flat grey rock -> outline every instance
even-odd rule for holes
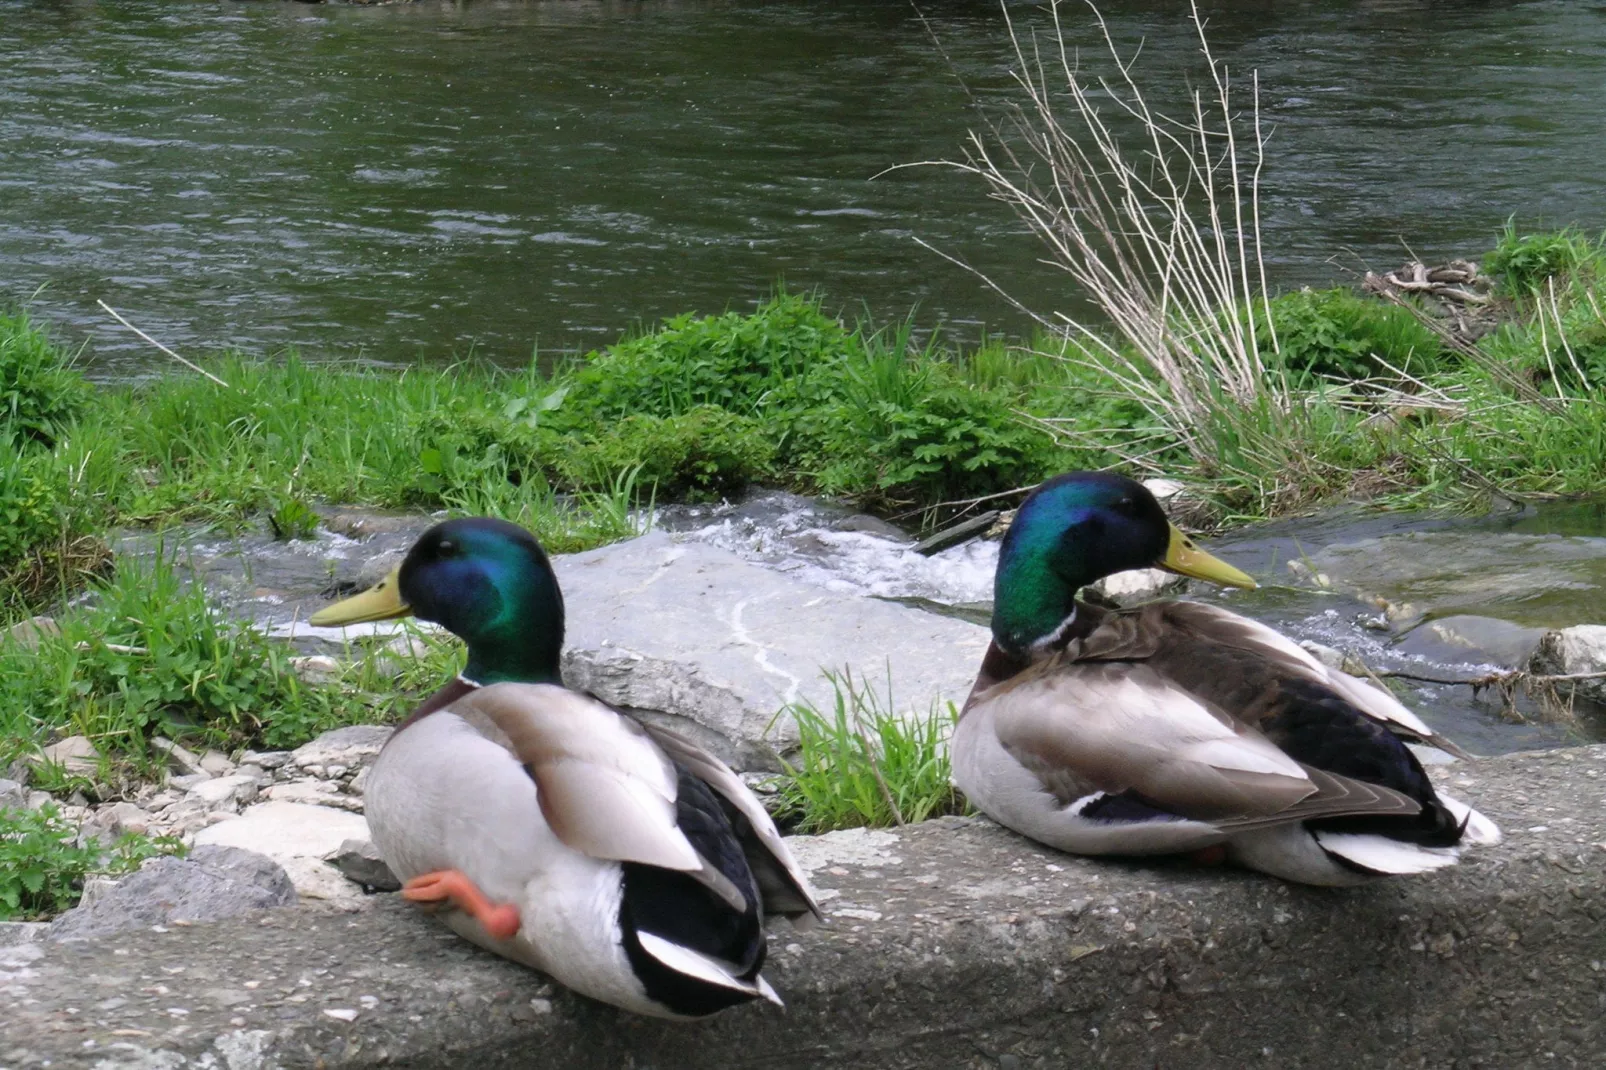
[[[48,937],[52,940],[87,939],[169,923],[215,921],[249,911],[292,905],[297,897],[289,876],[279,864],[260,854],[232,847],[200,846],[184,859],[169,856],[149,860],[135,874],[100,886],[92,902],[64,913],[52,923]]]
[[[370,839],[349,839],[342,843],[341,847],[327,860],[349,880],[373,891],[388,892],[400,890],[401,885]]]
[[[361,815],[326,806],[274,800],[248,807],[239,817],[207,826],[195,834],[195,844],[239,847],[268,856],[283,866],[298,893],[304,896],[336,903],[361,900],[361,893],[323,859],[336,852],[347,839],[370,839],[367,822]]]
[[[393,731],[391,727],[371,725],[353,725],[326,732],[291,753],[290,762],[298,766],[339,764],[352,765],[361,760],[371,758],[378,753]]]
[[[775,752],[795,745],[797,727],[783,711],[789,704],[806,700],[825,712],[834,706],[834,690],[822,673],[847,669],[884,697],[889,673],[893,698],[899,709],[924,713],[938,703],[963,703],[990,637],[984,627],[892,602],[827,590],[745,560],[726,550],[656,531],[643,537],[554,561],[569,612],[565,680],[619,706],[647,712],[684,731],[740,769],[775,768]]]

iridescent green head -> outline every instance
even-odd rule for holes
[[[310,619],[314,625],[337,625],[412,615],[441,625],[464,640],[469,653],[463,676],[475,682],[561,682],[559,668],[564,626],[563,599],[549,561],[536,539],[517,525],[491,518],[468,518],[441,523],[423,533],[394,572],[367,591],[320,611]]]
[[[1197,549],[1190,538],[1171,525],[1153,494],[1139,482],[1112,473],[1072,472],[1046,481],[1022,503],[1003,541],[996,575],[992,629],[996,643],[1009,653],[1022,654],[1054,635],[1074,612],[1076,591],[1106,576],[1129,569],[1152,567],[1232,586],[1255,587],[1252,578]]]

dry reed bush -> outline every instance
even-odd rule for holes
[[[1066,339],[1068,352],[1083,352],[1120,392],[1139,401],[1208,474],[1251,470],[1287,459],[1265,438],[1296,413],[1298,405],[1283,375],[1265,366],[1260,353],[1277,348],[1261,258],[1258,191],[1265,145],[1255,90],[1250,93],[1247,114],[1238,112],[1228,69],[1211,53],[1197,6],[1191,12],[1208,76],[1207,90],[1190,93],[1188,113],[1178,119],[1152,108],[1134,75],[1135,57],[1124,57],[1095,6],[1086,4],[1114,72],[1104,77],[1085,72],[1062,23],[1064,0],[1050,0],[1051,33],[1022,36],[1004,9],[1018,65],[1013,75],[1023,95],[970,134],[963,161],[942,162],[983,180],[991,197],[1007,204],[1048,248],[1047,262],[1063,271],[1107,317],[1124,346],[1061,313],[1049,318],[1021,309]],[[1153,468],[1139,450],[1127,459],[1138,467]]]

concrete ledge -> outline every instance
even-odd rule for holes
[[[100,943],[39,945],[1,950],[0,1066],[240,1070],[390,1066],[426,1068],[854,1068],[1199,1067],[1483,1067],[1606,1066],[1606,746],[1503,758],[1444,770],[1450,786],[1506,828],[1509,840],[1447,873],[1344,892],[1296,888],[1251,875],[1168,864],[1089,863],[1042,851],[983,821],[943,821],[892,833],[814,841],[805,847],[833,918],[828,929],[773,935],[770,976],[790,1007],[744,1007],[704,1023],[681,1025],[636,1018],[555,989],[544,978],[481,953],[392,900],[348,917],[294,907],[209,926],[132,934]]]

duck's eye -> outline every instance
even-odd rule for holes
[[[1114,508],[1118,511],[1126,515],[1135,515],[1137,511],[1137,504],[1135,499],[1130,497],[1123,497],[1115,502]]]
[[[439,556],[445,557],[449,557],[455,554],[458,548],[456,543],[449,539],[443,539],[438,543],[437,550]]]

